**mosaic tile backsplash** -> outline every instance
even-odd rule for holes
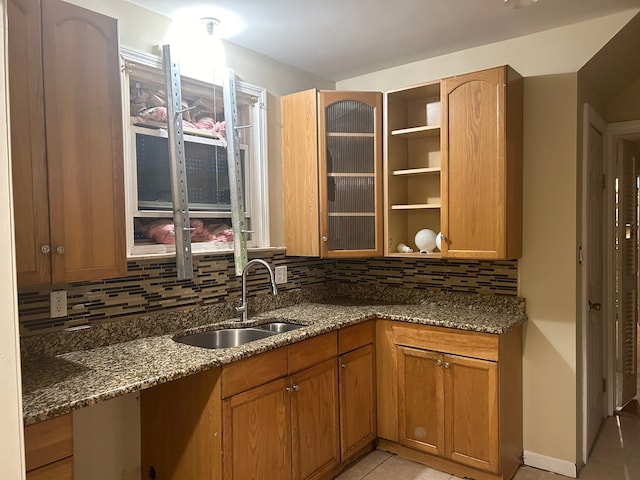
[[[177,280],[174,259],[129,261],[127,277],[20,290],[18,297],[21,335],[25,337],[72,327],[99,324],[156,312],[168,312],[196,307],[216,306],[231,316],[234,307],[239,301],[241,286],[240,278],[235,276],[233,254],[194,257],[194,277],[189,280]],[[331,260],[302,257],[287,257],[282,251],[257,253],[249,256],[263,258],[273,266],[287,265],[288,283],[278,286],[279,291],[289,295],[280,295],[273,300],[274,308],[288,302],[302,301],[307,296],[363,295],[389,287],[423,291],[427,290],[516,296],[518,292],[518,274],[517,261],[466,261],[383,258],[354,260]],[[68,290],[68,317],[49,319],[49,292],[55,289]],[[269,292],[268,273],[258,266],[248,277],[248,297],[267,296]]]

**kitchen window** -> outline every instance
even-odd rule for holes
[[[126,208],[127,212],[127,258],[175,255],[175,236],[173,230],[173,208],[171,200],[169,150],[166,117],[166,96],[161,61],[159,57],[123,49],[124,69],[125,155]],[[222,82],[213,83],[182,77],[181,82],[185,160],[192,247],[192,253],[233,252],[230,191],[227,160]],[[268,214],[268,189],[266,155],[266,90],[236,80],[236,99],[240,157],[245,209],[245,237],[248,249],[269,247]]]

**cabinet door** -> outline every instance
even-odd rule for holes
[[[336,92],[322,91],[319,95],[319,163],[321,256],[326,257],[377,256],[382,254],[382,136],[381,123],[382,95],[377,92]]]
[[[445,412],[444,403],[443,380],[444,371],[442,357],[439,353],[400,346],[397,350],[398,376],[398,391],[399,443],[424,452],[441,456],[444,452],[444,416]]]
[[[291,479],[291,402],[288,378],[282,378],[228,398],[223,403],[223,446],[224,478],[228,480],[261,480],[266,478],[281,479]]]
[[[8,14],[8,45],[9,81],[12,169],[16,256],[17,279],[20,286],[47,283],[51,282],[50,256],[47,252],[49,241],[49,215],[44,120],[44,108],[41,47],[41,13],[39,0],[9,0],[7,4]]]
[[[515,109],[508,120],[515,126],[512,139],[508,142],[506,136],[507,126],[506,94],[508,67],[500,67],[442,80],[442,232],[447,238],[442,244],[443,255],[450,257],[494,259],[514,258],[521,255],[521,128],[522,122],[521,95],[519,117],[517,113],[517,97],[513,102]],[[515,93],[521,83],[515,82]]]
[[[59,0],[42,1],[43,69],[44,76],[46,136],[53,280],[60,282],[107,278],[126,274],[124,207],[123,152],[119,52],[116,20]]]
[[[337,362],[334,358],[291,376],[292,392],[292,431],[293,479],[298,480],[322,478],[339,463],[339,427],[337,381],[338,381]],[[271,475],[269,478],[285,478]]]
[[[497,363],[489,361],[450,355],[444,355],[445,384],[445,456],[450,459],[473,467],[494,472],[498,472],[498,404]]]
[[[367,345],[340,356],[340,377],[339,381],[340,399],[341,451],[341,462],[347,461],[368,443],[374,440],[376,436],[376,400],[374,358],[375,354],[373,345]]]

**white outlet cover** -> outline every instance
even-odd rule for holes
[[[50,291],[50,318],[58,318],[67,316],[67,294],[66,290],[59,290],[55,291]]]
[[[278,266],[276,267],[275,268],[275,283],[278,284],[282,284],[287,283],[287,266]]]

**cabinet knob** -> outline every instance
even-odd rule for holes
[[[291,393],[292,392],[292,388],[289,387],[285,387],[285,390],[287,393]]]
[[[293,389],[294,391],[298,391],[300,390],[300,386],[298,385],[293,385]]]
[[[51,246],[46,244],[41,246],[41,252],[44,254],[49,254],[51,250]]]
[[[329,241],[328,240],[328,237],[325,235],[322,236],[322,241],[325,242]]]
[[[436,366],[440,366],[442,365],[442,361],[441,359],[437,359],[436,364]]]
[[[347,367],[347,365],[345,364],[341,364],[341,368],[344,369],[348,368]]]
[[[64,246],[61,245],[56,248],[56,252],[61,255],[65,253],[65,249]]]
[[[449,362],[445,362],[444,364],[444,368],[449,369],[450,367],[450,366]]]

